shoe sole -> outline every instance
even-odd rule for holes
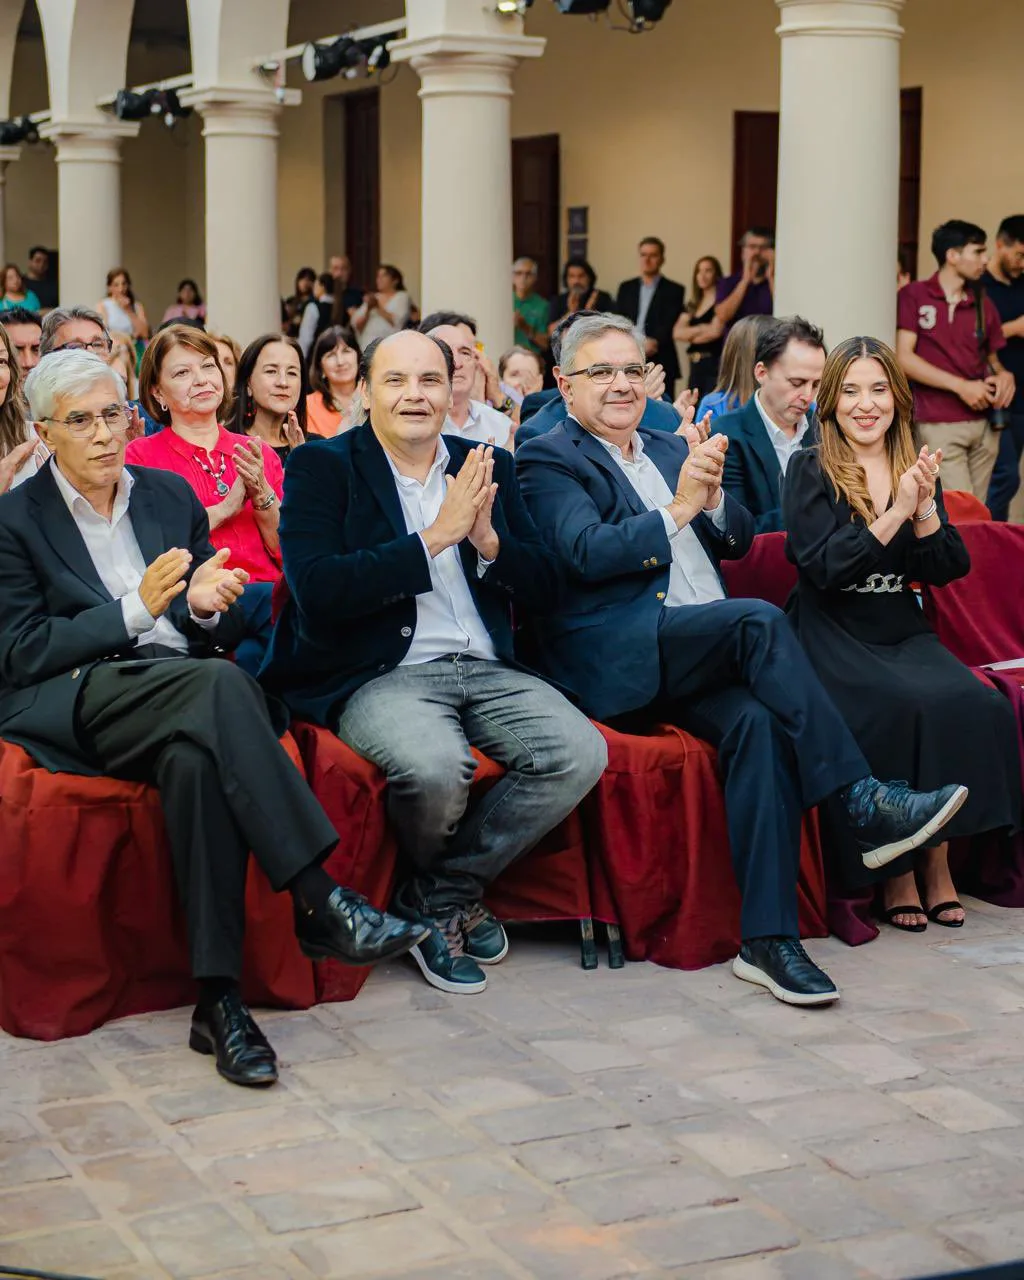
[[[411,941],[402,942],[371,960],[352,960],[335,951],[300,941],[300,950],[305,957],[315,962],[334,960],[351,967],[367,967],[400,957],[427,939],[431,931],[429,927],[424,927],[421,933]]]
[[[498,954],[490,957],[483,957],[473,953],[468,947],[465,954],[471,957],[477,964],[486,966],[499,964],[507,955],[509,950],[509,942],[506,934],[503,948]]]
[[[425,979],[429,984],[442,991],[452,994],[476,994],[485,990],[487,983],[485,976],[480,982],[468,983],[454,982],[441,977],[430,968],[420,950],[419,944],[415,944],[409,952],[410,957],[415,961]]]
[[[255,1080],[235,1076],[225,1071],[218,1062],[216,1068],[219,1074],[229,1082],[242,1087],[259,1088],[265,1088],[270,1087],[277,1083],[278,1079],[277,1075],[263,1079]],[[216,1057],[216,1051],[212,1042],[202,1033],[194,1028],[190,1029],[189,1046],[192,1050],[202,1055]]]
[[[822,993],[808,994],[789,991],[781,986],[765,972],[738,956],[733,960],[733,973],[740,979],[766,988],[775,998],[784,1003],[801,1006],[825,1005],[839,1001],[840,995],[836,988],[830,993]]]
[[[874,870],[880,869],[903,854],[919,847],[932,836],[936,834],[958,811],[968,798],[968,787],[960,786],[946,804],[913,835],[862,854],[862,861],[867,868]]]

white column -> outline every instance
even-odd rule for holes
[[[183,103],[198,108],[204,119],[205,159],[206,305],[211,324],[244,345],[263,333],[280,330],[280,304],[278,290],[277,156],[279,102],[266,89],[207,88],[181,95]]]
[[[121,178],[121,139],[136,136],[139,124],[121,122],[76,124],[68,121],[53,121],[40,130],[42,136],[55,143],[58,175],[58,231],[61,305],[93,305],[106,294],[105,277],[110,268],[122,265]]]
[[[8,261],[10,256],[7,251],[6,222],[6,173],[8,164],[19,159],[20,155],[20,147],[14,146],[0,146],[0,263]]]
[[[900,132],[900,13],[905,0],[775,0],[780,10],[781,66],[780,127],[775,315],[798,313],[822,326],[830,348],[849,335],[872,335],[891,343],[895,334]]]
[[[493,357],[512,344],[513,312],[511,297],[512,219],[510,106],[513,73],[521,58],[541,55],[545,41],[520,35],[488,35],[451,33],[406,40],[392,45],[392,57],[410,61],[421,79],[422,123],[422,217],[421,312],[451,308],[475,316],[480,337]]]

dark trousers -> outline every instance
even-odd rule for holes
[[[276,737],[262,692],[252,680],[228,660],[183,658],[102,663],[91,671],[79,701],[79,729],[83,740],[107,775],[152,783],[159,789],[181,902],[185,911],[193,976],[238,979],[241,975],[245,883],[250,849],[276,891],[332,848],[338,839],[334,829]]]
[[[1021,456],[1024,451],[1024,413],[1012,413],[1008,426],[1000,432],[999,449],[987,496],[987,504],[994,521],[1007,522],[1010,505],[1018,490],[1020,482],[1019,471]]]
[[[680,726],[716,746],[723,780],[733,865],[742,900],[741,929],[742,937],[798,936],[797,884],[802,813],[840,788],[871,773],[867,763],[809,663],[783,612],[759,600],[729,600],[706,605],[664,609],[658,626],[662,674],[661,699],[671,703]]]
[[[272,602],[273,582],[257,582],[248,584],[238,603],[246,619],[246,631],[234,654],[235,662],[240,668],[255,679],[265,656],[273,630],[272,613]]]

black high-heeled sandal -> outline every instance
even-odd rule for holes
[[[925,911],[929,920],[943,927],[952,928],[962,928],[965,922],[964,918],[949,920],[939,918],[942,912],[953,910],[965,910],[959,901],[954,900],[937,904]]]
[[[895,917],[901,915],[925,914],[923,906],[910,904],[878,909],[877,914],[878,919],[896,929],[903,931],[917,933],[925,931],[927,927],[927,923],[921,923],[910,925],[896,922]],[[945,904],[947,908],[950,904]]]

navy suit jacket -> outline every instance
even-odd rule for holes
[[[554,387],[527,394],[524,398],[520,410],[520,424],[524,424],[528,421],[544,407],[557,399],[561,399],[558,389]]]
[[[516,431],[515,442],[517,447],[544,434],[569,417],[562,396],[558,395],[534,414]],[[670,403],[648,397],[640,424],[644,429],[671,432],[675,432],[681,421],[680,415]]]
[[[602,443],[573,420],[566,420],[552,431],[517,450],[516,463],[523,495],[537,527],[565,564],[569,576],[562,610],[536,621],[539,661],[545,673],[572,692],[589,715],[600,720],[644,707],[656,698],[660,683],[658,625],[669,584],[672,551],[661,511],[649,511]],[[746,511],[726,494],[726,529],[720,532],[705,513],[698,516],[691,526],[717,571],[720,559],[737,559],[747,553],[753,537],[753,521]],[[681,437],[638,429],[648,455],[673,491],[689,449]]]
[[[713,430],[726,434],[730,443],[725,459],[723,485],[725,491],[749,511],[754,518],[756,533],[782,531],[781,492],[784,478],[779,460],[753,397],[742,408],[716,418]],[[813,443],[813,424],[804,436],[804,448]]]
[[[433,590],[427,553],[418,534],[408,534],[396,483],[382,447],[368,422],[328,440],[312,440],[289,455],[279,533],[289,599],[281,611],[259,679],[302,717],[333,728],[347,698],[364,683],[396,668],[410,650],[417,620],[416,596]],[[500,660],[514,666],[511,606],[540,610],[557,605],[562,578],[556,559],[545,548],[522,501],[509,451],[494,451],[494,479],[499,486],[491,519],[501,542],[498,556],[481,578],[477,553],[466,539],[458,546],[468,586]],[[449,474],[457,474],[474,443],[446,435]]]
[[[120,601],[112,598],[97,574],[88,550],[48,465],[0,501],[0,736],[25,747],[38,762],[50,770],[96,775],[99,771],[78,742],[75,729],[77,700],[94,663],[105,658],[148,658],[126,631]],[[128,508],[135,536],[147,565],[172,547],[187,548],[192,554],[192,571],[213,555],[206,512],[186,480],[161,469],[129,466],[134,482]],[[174,598],[166,616],[188,640],[190,656],[201,657],[233,649],[244,633],[245,619],[240,605],[232,605],[211,632],[194,625],[188,613],[185,592]]]

